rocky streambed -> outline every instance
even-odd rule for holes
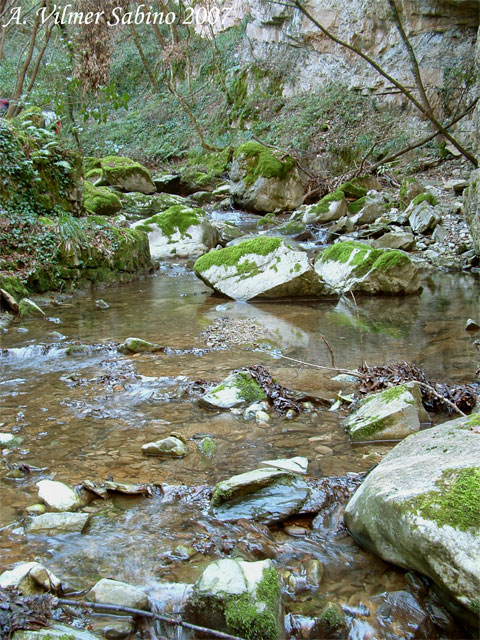
[[[325,338],[334,354],[336,366],[350,371],[361,365],[410,360],[422,366],[432,379],[471,382],[478,358],[472,334],[465,331],[465,319],[478,316],[478,303],[470,294],[479,284],[471,274],[438,274],[424,281],[423,293],[414,297],[295,301],[245,303],[216,298],[183,262],[164,264],[158,273],[139,282],[97,292],[37,300],[46,316],[15,321],[1,337],[2,378],[0,392],[3,406],[0,431],[15,438],[2,446],[2,569],[9,571],[22,562],[38,562],[61,581],[65,594],[82,592],[73,598],[143,607],[146,594],[149,608],[209,627],[219,622],[199,614],[218,603],[206,581],[215,569],[222,577],[233,575],[235,598],[250,588],[275,615],[266,621],[268,631],[253,631],[226,606],[230,627],[239,637],[275,637],[276,630],[290,638],[462,638],[471,633],[443,606],[456,598],[434,590],[435,577],[423,563],[408,570],[392,555],[387,563],[357,544],[342,522],[345,505],[370,470],[397,444],[390,439],[355,442],[344,429],[345,403],[334,411],[328,410],[340,396],[347,399],[356,388],[351,380],[335,380]],[[247,399],[258,406],[248,413],[241,405],[221,410],[198,400],[223,384],[233,369],[263,365],[278,385],[299,392],[301,411],[277,412],[260,397]],[[272,494],[266,485],[263,506],[253,502],[253,510],[244,511],[242,494],[232,518],[225,516],[225,480],[267,468],[261,477],[290,479]],[[92,637],[147,637],[152,626],[95,613],[84,620]],[[73,504],[59,513],[44,494],[48,480],[79,488]],[[138,353],[117,351],[129,336],[148,341],[158,348]],[[142,446],[175,439],[176,455],[147,455]],[[156,626],[157,637],[192,637],[196,632]],[[291,510],[269,517],[274,506],[287,500]],[[33,567],[35,589],[46,576]],[[71,629],[60,628],[59,635],[73,633],[71,619],[61,618]],[[351,506],[347,522],[355,530],[355,506]],[[300,363],[305,361],[328,368],[319,370]],[[292,493],[300,499],[292,508]]]

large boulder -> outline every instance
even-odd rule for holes
[[[185,198],[178,195],[163,193],[155,195],[148,195],[133,192],[120,194],[120,198],[122,207],[122,212],[126,215],[128,219],[136,220],[150,217],[158,213],[164,212],[169,208],[176,205],[181,205],[185,203]]]
[[[279,640],[283,634],[280,582],[272,561],[268,559],[257,562],[246,562],[241,560],[224,558],[209,564],[194,586],[192,596],[187,606],[187,614],[190,620],[198,624],[250,640]]]
[[[188,207],[181,205],[173,205],[163,212],[135,223],[131,227],[147,232],[149,241],[151,257],[156,260],[175,256],[183,258],[200,256],[216,245],[217,241],[217,230],[208,220],[205,213],[202,209]]]
[[[38,491],[38,497],[51,509],[55,511],[67,511],[78,508],[82,504],[80,496],[70,487],[62,482],[49,480],[42,480],[37,483]]]
[[[480,414],[463,417],[409,436],[392,450],[377,467],[373,469],[348,503],[345,512],[345,521],[352,534],[359,543],[386,561],[428,576],[445,592],[470,612],[472,623],[478,623],[480,580]]]
[[[314,270],[310,264],[306,253],[295,249],[280,238],[266,236],[243,241],[233,246],[210,252],[197,260],[194,266],[195,274],[217,292],[234,299],[247,300],[253,298],[305,297],[318,295],[323,289]]]
[[[347,241],[332,245],[319,254],[315,263],[315,270],[325,285],[326,292],[342,294],[352,291],[356,291],[368,294],[413,294],[421,291],[418,269],[406,254],[397,250],[372,249],[369,245],[353,241]]]
[[[87,180],[84,181],[83,202],[85,209],[88,214],[95,215],[113,216],[122,209],[122,202],[116,193],[107,187],[96,186]]]
[[[120,606],[146,610],[150,609],[149,599],[146,593],[142,588],[120,581],[109,579],[100,579],[88,593],[88,599],[100,604],[111,604]]]
[[[440,220],[440,215],[435,210],[434,206],[427,200],[422,200],[416,203],[416,197],[405,211],[405,214],[408,215],[408,220],[413,233],[418,234],[422,234],[427,232],[433,230]]]
[[[295,210],[302,202],[304,194],[304,188],[294,158],[283,153],[277,152],[257,142],[248,142],[237,148],[234,154],[230,175],[232,183],[231,190],[232,201],[235,206],[256,212],[263,213],[272,212],[276,210]]]
[[[260,522],[271,523],[282,520],[300,511],[303,505],[310,494],[310,490],[304,479],[297,475],[286,471],[269,467],[259,469],[234,476],[217,484],[211,499],[210,511],[217,519],[226,521],[235,520],[242,518],[253,519]]]
[[[356,410],[344,420],[344,424],[348,431],[353,441],[396,439],[403,438],[420,429],[420,421],[426,417],[419,387],[413,382],[393,386],[381,392],[367,396]]]
[[[128,158],[120,156],[107,156],[100,159],[100,167],[103,173],[103,177],[108,184],[118,190],[129,192],[139,192],[147,195],[155,193],[156,189],[150,173],[148,169],[139,163]]]

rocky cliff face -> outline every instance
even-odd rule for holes
[[[355,54],[337,45],[319,31],[317,27],[297,10],[265,0],[231,0],[233,21],[250,16],[246,31],[242,62],[259,64],[270,69],[282,78],[284,96],[319,88],[331,83],[339,83],[366,93],[395,95],[395,90],[364,61]],[[449,86],[459,74],[472,69],[473,48],[480,19],[478,2],[474,0],[396,0],[407,33],[416,51],[427,90],[436,106],[442,106]],[[400,81],[412,87],[413,81],[407,53],[396,28],[387,0],[311,0],[305,4],[316,19],[340,38],[358,46],[383,66]]]
[[[465,214],[470,227],[475,249],[480,256],[480,169],[476,169],[471,175],[469,188],[466,193],[465,204]],[[480,158],[480,102],[476,108],[473,120],[473,131],[472,140],[477,158]],[[477,69],[480,69],[480,27],[479,29],[476,50],[476,63]],[[480,94],[480,73],[477,79],[477,89]]]

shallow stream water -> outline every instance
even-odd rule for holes
[[[389,593],[412,589],[411,577],[360,549],[341,526],[341,500],[312,522],[302,518],[271,530],[248,522],[218,523],[206,513],[200,487],[258,467],[262,460],[299,455],[309,457],[309,475],[315,478],[364,472],[371,468],[393,444],[352,445],[341,426],[339,414],[318,407],[293,419],[278,416],[263,425],[231,413],[214,413],[199,406],[191,382],[220,380],[234,368],[262,363],[283,386],[331,400],[336,395],[330,372],[309,367],[298,360],[328,367],[331,358],[322,337],[331,345],[337,367],[353,369],[365,362],[372,365],[408,360],[422,367],[431,379],[456,382],[472,382],[478,358],[471,337],[463,330],[467,317],[478,318],[478,302],[471,292],[478,289],[478,278],[460,274],[438,274],[428,280],[421,296],[402,298],[368,298],[306,302],[240,303],[215,297],[185,264],[168,264],[153,276],[130,284],[65,297],[62,302],[45,306],[48,318],[16,322],[1,337],[0,376],[1,431],[13,432],[24,439],[20,448],[5,452],[0,472],[1,490],[0,542],[3,569],[10,568],[17,561],[38,559],[74,588],[88,588],[103,576],[146,586],[161,609],[175,609],[208,562],[222,556],[240,555],[249,560],[272,557],[283,576],[286,611],[298,615],[315,615],[327,598],[341,604],[347,613],[349,638],[412,638],[411,611],[398,608],[394,618],[374,616],[375,611],[389,599]],[[25,534],[20,527],[27,506],[37,502],[36,482],[48,478],[76,485],[85,480],[157,484],[157,489],[150,498],[119,495],[92,503],[93,521],[87,533],[49,537]],[[142,456],[141,445],[168,435],[172,431],[181,432],[187,439],[189,453],[184,459],[162,459]],[[203,332],[222,317],[240,325],[245,333],[242,344],[221,345]],[[132,335],[169,347],[165,352],[128,356],[118,353],[115,345]],[[446,615],[436,637],[459,638],[463,633]],[[209,434],[218,445],[214,457],[205,456],[198,445]],[[34,470],[18,479],[5,477],[10,466],[21,463]],[[316,558],[324,567],[324,577],[312,577],[308,568]],[[95,306],[98,297],[109,303],[107,310]],[[197,489],[177,489],[180,484]],[[70,348],[78,343],[89,348]]]

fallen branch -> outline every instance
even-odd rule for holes
[[[219,638],[225,640],[244,640],[246,639],[219,631],[196,625],[177,619],[152,612],[134,608],[117,605],[97,603],[85,601],[73,600],[62,598],[55,598],[53,602],[53,606],[72,606],[99,611],[107,615],[128,614],[134,616],[151,618],[175,626],[179,626],[188,629],[206,634],[211,638]]]
[[[275,358],[279,358],[284,359],[298,363],[310,367],[331,371],[336,371],[336,372],[354,376],[360,379],[365,379],[364,374],[358,372],[358,371],[343,369],[333,366],[324,366],[311,363],[297,359],[282,355],[275,354]],[[256,348],[255,351],[259,351],[271,355],[271,352],[267,350]]]
[[[456,405],[440,394],[436,392],[436,391],[431,385],[421,382],[417,380],[416,383],[421,387],[427,390],[433,395],[438,398],[441,402],[446,404],[456,412],[457,412],[464,417],[468,416],[458,407]]]

